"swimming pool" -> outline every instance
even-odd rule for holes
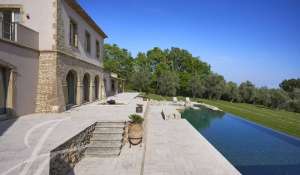
[[[185,110],[182,114],[182,117],[186,119],[220,152],[244,175],[300,175],[300,139],[295,138],[264,127],[248,121],[228,113],[212,111],[206,108],[202,107],[198,110],[190,109]]]

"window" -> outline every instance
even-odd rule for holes
[[[85,51],[88,53],[90,53],[91,49],[91,38],[90,40],[91,36],[90,38],[90,33],[86,31],[85,34]]]
[[[20,21],[20,9],[10,8],[0,8],[0,37],[4,38],[9,40],[16,41],[17,37],[16,39],[17,32],[16,34],[17,25]]]
[[[78,46],[78,35],[77,24],[72,20],[70,20],[70,32],[69,41],[70,45],[77,48]]]
[[[96,40],[96,58],[100,58],[100,45],[98,40]]]

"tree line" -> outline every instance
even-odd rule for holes
[[[239,102],[266,106],[271,108],[280,109],[296,112],[300,112],[300,78],[296,79],[284,80],[279,86],[280,88],[254,87],[256,86],[248,80],[239,85],[231,81],[227,82],[222,75],[212,72],[210,65],[203,61],[198,57],[193,56],[190,52],[184,49],[173,47],[169,49],[163,49],[156,47],[145,52],[141,52],[134,58],[127,49],[121,48],[116,45],[105,44],[104,61],[104,67],[106,71],[115,72],[126,81],[126,90],[137,90],[141,92],[152,93],[168,96],[184,96],[228,101],[233,102]]]

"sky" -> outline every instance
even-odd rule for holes
[[[237,83],[249,80],[259,87],[264,86],[272,88],[276,88],[282,80],[292,78],[300,78],[300,0],[111,0],[107,1],[103,0],[77,0],[82,6],[109,37],[104,42],[118,44],[120,47],[128,49],[134,57],[138,52],[145,52],[154,47],[159,47],[163,49],[174,47],[179,47],[190,51],[193,55],[210,64],[213,71],[224,76],[227,81],[233,81]]]

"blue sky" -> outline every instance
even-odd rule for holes
[[[259,86],[278,87],[278,85],[283,79],[300,77],[300,0],[111,0],[107,1],[91,0],[78,0],[78,1],[109,37],[105,43],[115,43],[122,47],[126,48],[135,56],[137,52],[142,51],[144,52],[154,47],[169,48],[173,46],[187,49],[194,55],[209,63],[214,71],[224,76],[226,80],[239,83],[246,80],[252,81],[255,85]]]

